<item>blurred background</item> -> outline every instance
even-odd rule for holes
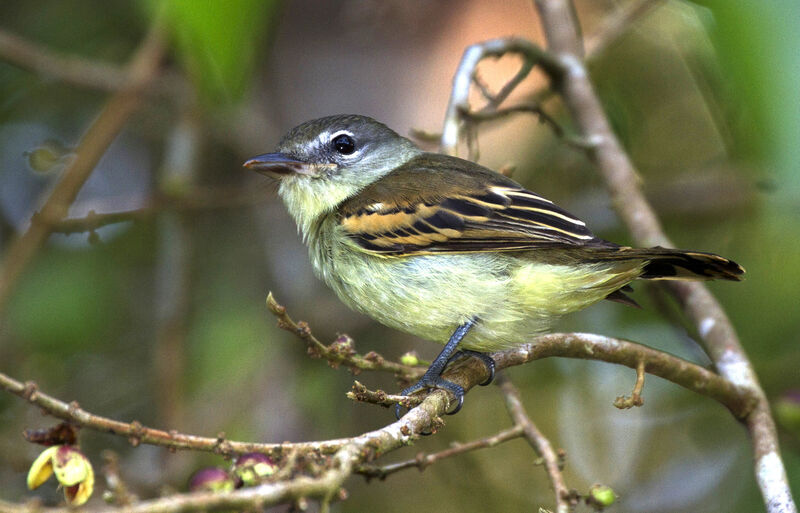
[[[129,220],[90,231],[53,234],[10,291],[0,319],[0,370],[103,416],[201,435],[267,442],[314,440],[355,435],[393,421],[390,411],[347,401],[352,375],[307,357],[303,344],[277,328],[264,303],[268,290],[325,343],[347,332],[360,352],[375,350],[392,359],[412,349],[431,359],[440,347],[393,331],[347,309],[312,274],[305,250],[270,181],[241,168],[244,159],[273,149],[282,133],[304,120],[337,113],[358,113],[378,118],[402,134],[440,131],[453,75],[465,46],[493,37],[516,35],[543,42],[539,22],[530,1],[352,1],[168,0],[164,8],[169,39],[163,72],[105,153],[69,211],[69,218],[130,211]],[[733,321],[776,411],[785,461],[795,496],[800,495],[800,403],[800,299],[800,132],[798,6],[792,1],[660,1],[591,57],[590,71],[612,123],[642,176],[647,193],[676,245],[730,256],[748,269],[745,282],[711,284]],[[611,405],[616,396],[631,393],[635,372],[600,362],[546,360],[509,370],[533,419],[554,445],[567,451],[566,484],[584,493],[594,482],[610,485],[620,496],[615,512],[756,511],[764,509],[753,476],[751,449],[744,429],[721,405],[651,376],[645,381],[645,407],[621,412]],[[0,248],[5,253],[74,156],[79,139],[115,89],[114,80],[147,33],[156,1],[88,0],[4,1],[0,7]],[[347,481],[350,499],[333,507],[338,511],[529,511],[553,505],[547,478],[523,440],[438,463],[420,475],[415,469],[367,484],[358,476]],[[513,178],[585,219],[600,237],[630,243],[589,160],[531,117],[521,116],[480,127],[480,162],[488,167],[517,166]],[[672,302],[657,286],[641,283],[634,294],[644,310],[602,303],[564,320],[558,329],[590,331],[638,341],[702,364],[709,364]],[[193,469],[227,463],[213,455],[131,446],[121,438],[85,431],[81,446],[99,468],[102,449],[120,454],[122,476],[140,497],[152,497],[164,490],[183,490]],[[0,393],[0,498],[20,502],[34,495],[55,503],[62,497],[53,484],[28,493],[24,475],[40,448],[23,442],[20,431],[57,423],[14,396]],[[385,463],[488,435],[510,426],[499,390],[490,387],[471,392],[460,415],[448,417],[445,431],[385,458]],[[576,1],[584,33],[589,42],[629,5],[627,1]],[[481,65],[481,78],[496,91],[520,64],[512,56]],[[30,58],[8,42],[19,38],[60,59],[33,72]],[[99,69],[99,76],[64,77],[58,70],[82,58]],[[507,103],[526,100],[547,83],[534,72]],[[360,375],[369,388],[400,389],[389,375]],[[570,131],[571,123],[557,97],[544,107]]]

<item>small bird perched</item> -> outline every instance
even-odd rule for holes
[[[458,412],[463,402],[464,389],[440,376],[460,345],[464,352],[482,358],[493,377],[494,361],[482,352],[512,348],[547,330],[556,318],[605,299],[636,305],[623,291],[634,279],[665,280],[740,280],[744,269],[734,262],[714,254],[657,247],[640,249],[621,246],[595,237],[583,221],[512,180],[475,163],[450,156],[424,152],[408,140],[368,116],[337,115],[309,121],[292,129],[280,142],[276,151],[249,159],[243,166],[279,179],[279,194],[306,242],[315,273],[330,286],[344,303],[384,324],[446,346],[418,383],[402,391],[404,396],[426,388],[444,388],[456,397]]]

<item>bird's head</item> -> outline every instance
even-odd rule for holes
[[[336,115],[306,122],[289,131],[279,143],[276,152],[259,155],[245,162],[244,166],[280,180],[279,193],[305,236],[311,224],[322,215],[333,210],[337,205],[379,179],[421,152],[411,141],[401,136],[383,124],[365,116],[353,115]]]

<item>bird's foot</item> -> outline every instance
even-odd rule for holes
[[[436,388],[445,390],[449,392],[454,396],[457,403],[456,407],[447,414],[452,415],[458,412],[461,408],[463,404],[465,391],[461,386],[446,380],[437,375],[430,375],[427,372],[418,382],[402,391],[400,395],[408,396],[421,390],[429,388]],[[397,419],[401,418],[402,405],[398,404],[395,407],[395,414]]]
[[[429,369],[418,382],[402,391],[401,395],[407,396],[427,388],[436,388],[445,390],[449,392],[454,396],[457,403],[456,407],[451,411],[446,414],[450,415],[454,415],[462,408],[464,400],[464,390],[461,386],[440,377],[441,371],[433,372]],[[479,385],[484,386],[488,385],[494,380],[496,364],[493,359],[485,353],[471,350],[461,350],[452,356],[447,360],[447,364],[464,357],[473,356],[481,360],[486,367],[489,374],[489,378]],[[398,419],[401,418],[402,406],[398,403],[395,407],[395,414]]]

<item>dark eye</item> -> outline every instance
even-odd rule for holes
[[[333,139],[332,143],[334,147],[337,152],[343,155],[349,155],[355,152],[355,143],[352,137],[346,134],[341,134]]]

